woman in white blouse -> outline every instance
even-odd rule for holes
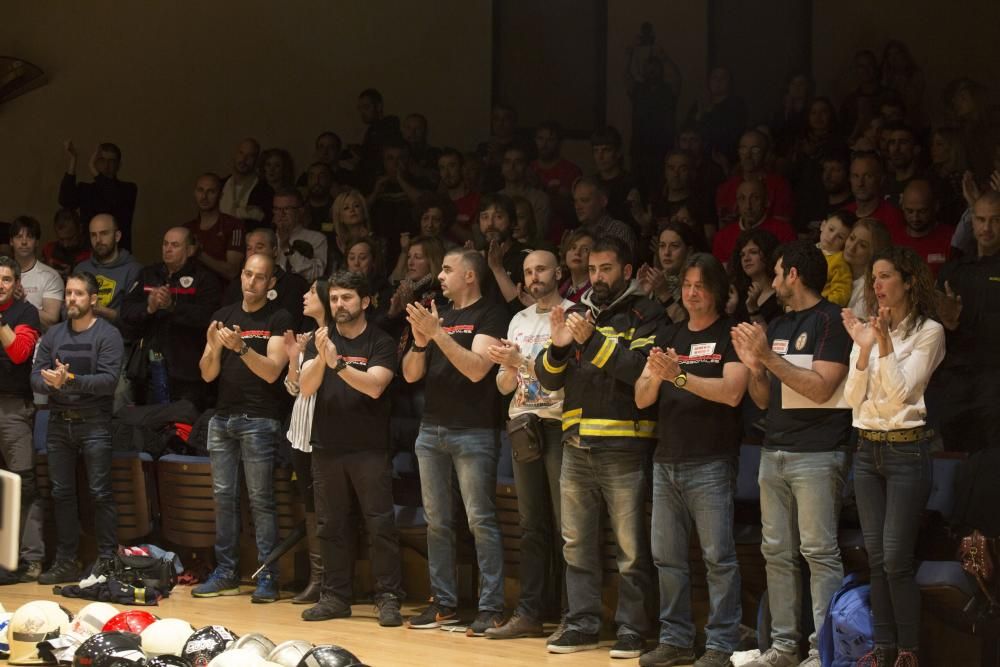
[[[865,295],[869,319],[859,319],[851,309],[843,309],[843,323],[854,341],[844,395],[853,412],[853,425],[858,429],[859,441],[855,473],[855,490],[871,575],[871,602],[874,619],[875,649],[857,664],[873,667],[918,667],[921,596],[915,580],[914,551],[921,515],[930,491],[932,470],[929,452],[930,431],[926,430],[924,393],[929,380],[945,353],[944,328],[934,318],[934,284],[930,271],[922,258],[909,248],[891,247],[875,254],[870,274],[866,278]]]

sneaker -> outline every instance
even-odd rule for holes
[[[694,667],[731,667],[731,653],[714,649],[707,649],[705,653],[694,663]]]
[[[68,583],[78,583],[82,577],[82,572],[80,566],[76,561],[68,560],[57,561],[57,560],[50,569],[40,574],[38,578],[38,583],[45,585]]]
[[[239,581],[234,575],[227,575],[216,570],[210,574],[208,579],[191,590],[191,596],[198,598],[209,598],[221,596],[235,595],[239,595]]]
[[[689,665],[695,662],[695,657],[693,649],[689,648],[683,648],[661,642],[656,648],[640,656],[639,663],[640,667],[674,667],[678,665]]]
[[[857,663],[857,667],[894,667],[896,660],[896,653],[893,648],[886,646],[875,646],[872,651],[862,656]]]
[[[447,625],[456,625],[459,621],[457,614],[456,608],[441,605],[432,598],[428,607],[421,613],[416,616],[409,618],[406,624],[410,629],[432,629]]]
[[[42,572],[42,563],[39,561],[26,561],[20,573],[19,580],[20,583],[29,583],[38,581],[39,578]]]
[[[392,594],[387,593],[376,598],[375,605],[378,612],[378,621],[380,626],[385,627],[399,627],[404,623],[400,611],[400,605],[399,598]]]
[[[612,647],[609,654],[611,658],[622,659],[626,659],[639,658],[645,647],[645,641],[639,635],[631,633],[627,633],[618,638],[618,639]]]
[[[563,614],[554,632],[547,638],[547,643],[553,643],[559,640],[559,639],[566,630],[567,628],[567,618],[565,614]]]
[[[759,657],[749,663],[745,663],[743,667],[797,667],[799,663],[797,656],[793,653],[781,651],[773,647],[767,650]]]
[[[473,637],[484,636],[486,630],[499,628],[503,623],[503,617],[501,612],[491,611],[487,610],[485,611],[479,611],[471,624],[466,628],[466,636]]]
[[[498,627],[491,627],[486,629],[484,635],[490,639],[509,639],[544,636],[543,626],[540,621],[515,611],[506,623]]]
[[[350,606],[331,597],[324,597],[315,605],[303,611],[301,615],[302,619],[306,621],[322,621],[340,618],[347,618],[351,616],[352,611]]]
[[[251,603],[270,603],[278,601],[280,596],[278,580],[272,572],[264,571],[257,577],[257,584],[255,589],[251,596]]]
[[[598,648],[598,644],[599,638],[597,634],[588,634],[572,629],[567,629],[562,632],[560,637],[554,641],[549,641],[546,646],[549,653],[565,654],[588,650],[592,650]]]

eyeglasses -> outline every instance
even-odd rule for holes
[[[303,207],[300,206],[290,206],[286,207],[276,207],[272,208],[273,215],[284,215],[290,213]]]

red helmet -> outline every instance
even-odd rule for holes
[[[140,634],[146,627],[155,622],[157,618],[149,612],[142,610],[129,610],[120,613],[109,619],[103,628],[103,632],[113,631],[130,632],[136,634]]]

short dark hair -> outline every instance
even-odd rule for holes
[[[16,282],[20,280],[21,274],[20,264],[12,258],[4,255],[0,255],[0,268],[6,267],[12,271],[15,281]]]
[[[319,134],[316,138],[314,144],[315,147],[318,147],[320,140],[328,136],[334,138],[339,146],[343,146],[343,142],[338,134],[332,131],[324,131]]]
[[[109,142],[103,142],[99,144],[98,149],[99,152],[109,152],[114,153],[117,159],[121,161],[122,157],[122,153],[120,149],[116,144]]]
[[[851,159],[851,154],[846,148],[838,146],[833,146],[822,152],[820,156],[820,164],[831,162],[836,162],[842,165],[845,170],[849,170]]]
[[[715,309],[717,314],[724,314],[729,292],[729,281],[724,266],[711,253],[695,252],[688,257],[680,273],[682,283],[689,269],[698,268],[701,272],[702,281],[712,295]]]
[[[37,241],[41,241],[41,229],[39,221],[32,217],[24,215],[15,218],[10,227],[9,234],[11,238],[15,237],[23,230],[27,232],[29,236]]]
[[[272,197],[276,198],[280,197],[295,198],[300,206],[304,205],[305,201],[300,189],[293,187],[279,188]]]
[[[415,219],[418,223],[425,213],[432,208],[437,208],[442,212],[443,220],[443,231],[447,231],[454,223],[457,217],[457,211],[453,202],[450,197],[443,193],[435,192],[429,192],[421,195],[418,199],[416,207],[414,209],[415,215]]]
[[[481,197],[477,215],[491,208],[496,207],[501,209],[507,214],[511,227],[516,223],[517,217],[515,204],[512,198],[501,193],[484,193]]]
[[[445,257],[452,256],[456,256],[473,271],[478,285],[481,291],[485,290],[488,286],[487,279],[490,272],[486,261],[482,254],[476,250],[459,247],[446,252]]]
[[[367,98],[375,104],[383,105],[383,98],[381,93],[377,89],[369,88],[364,90],[359,94],[359,98]]]
[[[88,295],[92,295],[97,294],[99,288],[97,279],[90,271],[75,271],[67,277],[66,281],[67,285],[70,280],[79,280],[85,284]]]
[[[342,270],[334,273],[328,279],[328,290],[335,288],[346,289],[355,291],[361,299],[372,296],[368,278],[359,272]],[[328,295],[326,300],[329,301]]]
[[[594,240],[594,244],[591,248],[590,254],[601,252],[611,252],[615,253],[617,259],[623,266],[632,264],[632,254],[627,244],[623,240],[613,236],[600,236]]]
[[[554,134],[559,142],[562,140],[564,135],[562,127],[558,122],[551,120],[540,123],[537,127],[535,131],[546,130]]]
[[[345,264],[348,255],[353,248],[358,245],[367,245],[372,258],[372,267],[371,272],[373,276],[379,276],[383,275],[383,254],[381,249],[381,245],[373,236],[365,236],[349,242],[344,251]]]
[[[620,151],[622,147],[622,137],[619,131],[613,126],[608,125],[597,129],[591,136],[591,147],[608,145],[612,146],[615,150]]]
[[[527,160],[528,156],[528,152],[526,148],[518,143],[514,142],[506,147],[503,152],[504,158],[508,153],[515,152],[520,153],[523,159]]]
[[[325,162],[320,161],[316,161],[309,165],[308,170],[315,168],[320,168],[324,169],[328,172],[333,176],[333,170],[329,164]]]
[[[919,139],[917,131],[912,127],[904,123],[893,123],[886,126],[881,130],[884,132],[905,132],[909,134],[914,143],[919,143]]]
[[[66,224],[70,224],[79,225],[79,215],[74,209],[68,208],[61,208],[56,211],[53,220],[53,225],[56,227]]]
[[[749,243],[754,243],[761,252],[769,281],[774,279],[774,266],[776,262],[775,252],[779,244],[778,240],[772,233],[758,227],[742,231],[737,239],[729,264],[732,281],[741,297],[746,297],[751,281],[743,269],[741,258],[741,253]]]
[[[438,157],[438,161],[439,160],[444,157],[449,156],[453,156],[457,158],[460,165],[464,164],[465,158],[463,154],[457,149],[453,147],[445,147],[442,148]]]
[[[828,264],[822,251],[813,243],[807,240],[795,240],[779,246],[775,253],[775,265],[780,258],[782,262],[782,270],[783,276],[787,277],[792,268],[796,269],[799,278],[805,287],[819,295],[824,288],[827,280]]]

